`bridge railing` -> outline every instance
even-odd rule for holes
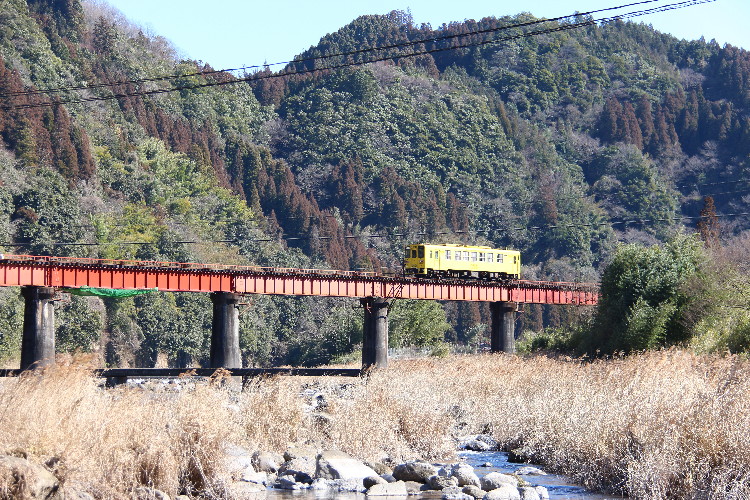
[[[181,262],[109,259],[74,257],[40,256],[12,254],[0,254],[0,262],[32,263],[34,264],[91,267],[129,267],[141,269],[157,269],[241,273],[272,273],[277,274],[358,277],[373,277],[382,276],[377,273],[368,271],[348,271],[314,268],[288,268],[236,265]]]

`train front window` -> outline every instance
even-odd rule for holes
[[[424,258],[425,256],[425,250],[423,246],[419,246],[418,249],[418,258]]]
[[[406,247],[405,256],[406,259],[410,258],[412,250],[408,247]]]
[[[411,258],[417,258],[417,250],[415,249],[411,249]]]

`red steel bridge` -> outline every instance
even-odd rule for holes
[[[392,299],[413,299],[490,302],[492,314],[492,351],[513,352],[515,314],[518,303],[596,305],[598,298],[598,285],[592,284],[518,280],[494,281],[445,279],[427,279],[365,272],[313,269],[298,269],[169,262],[116,260],[0,254],[0,286],[20,286],[26,302],[21,368],[25,369],[54,355],[53,300],[55,292],[84,287],[126,290],[154,290],[174,292],[198,292],[211,293],[214,307],[211,366],[237,368],[242,364],[239,358],[237,304],[244,294],[256,294],[341,297],[359,298],[364,308],[365,320],[365,343],[363,347],[363,366],[385,366],[387,362],[387,308]],[[52,336],[51,354],[48,344]]]

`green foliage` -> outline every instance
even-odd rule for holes
[[[451,327],[446,320],[444,308],[438,302],[426,300],[397,300],[392,303],[389,312],[389,347],[413,347],[434,346],[439,344],[443,341],[445,333],[449,331]]]
[[[103,323],[102,317],[99,312],[91,310],[89,300],[71,294],[71,301],[65,304],[56,311],[55,319],[56,327],[56,351],[61,352],[89,352],[93,349],[101,334]]]
[[[686,314],[692,304],[700,298],[687,292],[686,286],[690,280],[701,277],[701,267],[706,260],[705,251],[696,237],[681,235],[666,244],[648,247],[632,244],[618,248],[611,263],[605,268],[601,282],[601,298],[594,322],[590,345],[584,346],[591,351],[600,350],[604,352],[641,350],[684,342],[692,335],[691,325],[687,321]]]
[[[0,287],[0,360],[16,359],[20,358],[21,341],[23,325],[24,303],[17,288],[13,287]]]

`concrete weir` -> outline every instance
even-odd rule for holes
[[[386,368],[388,364],[388,310],[389,304],[388,300],[378,297],[367,297],[360,300],[364,310],[364,335],[362,353],[362,369],[375,368]]]
[[[511,354],[515,354],[515,327],[517,302],[493,302],[490,304],[491,320],[491,352],[502,352]]]
[[[55,363],[55,340],[54,305],[55,289],[50,287],[27,286],[21,288],[21,293],[25,300],[25,305],[22,340],[20,369],[25,370],[51,365]]]

